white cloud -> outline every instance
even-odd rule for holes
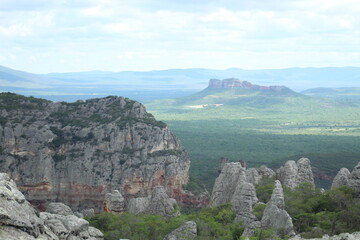
[[[84,15],[86,16],[97,17],[112,17],[113,15],[113,10],[109,9],[105,9],[98,5],[99,6],[96,6],[84,9],[85,10],[82,10]]]

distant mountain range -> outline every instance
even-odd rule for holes
[[[151,71],[134,71],[112,72],[97,71],[65,73],[53,73],[38,75],[15,70],[0,66],[0,91],[9,91],[27,95],[31,95],[57,101],[74,101],[78,99],[83,99],[113,95],[124,96],[145,102],[156,99],[181,97],[195,93],[206,87],[208,80],[214,78],[222,79],[234,77],[260,85],[284,85],[296,91],[302,91],[312,88],[324,87],[328,88],[351,87],[360,87],[360,67],[350,67],[308,68],[268,69],[262,70],[248,70],[233,68],[224,70],[202,69],[198,68],[190,69],[175,69]]]

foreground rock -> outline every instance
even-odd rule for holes
[[[195,222],[193,221],[190,221],[186,222],[181,226],[173,231],[164,238],[164,240],[192,240],[196,238],[197,234],[197,227]]]
[[[274,229],[276,236],[283,237],[287,235],[290,236],[294,236],[295,234],[293,227],[292,219],[286,211],[285,206],[283,190],[282,186],[279,180],[275,180],[275,187],[269,201],[266,205],[261,222],[261,229]]]
[[[45,212],[40,213],[35,210],[25,198],[23,194],[18,190],[15,183],[10,179],[8,175],[4,173],[0,173],[0,222],[1,228],[0,235],[0,239],[13,240],[30,240],[34,239],[53,240],[64,240],[79,239],[98,240],[103,239],[103,234],[97,229],[90,227],[87,221],[70,214],[69,208],[65,205],[57,203],[55,204],[49,205],[49,211],[59,213],[56,214]]]
[[[164,186],[171,197],[180,200],[183,193],[182,186],[188,182],[188,172],[190,164],[189,158],[177,139],[163,122],[156,121],[151,114],[147,113],[145,107],[141,103],[120,97],[109,97],[71,103],[56,103],[41,99],[31,98],[9,93],[0,93],[0,150],[0,171],[8,173],[16,182],[22,192],[26,194],[26,198],[40,209],[45,210],[48,203],[58,201],[66,204],[76,211],[88,208],[93,208],[100,212],[105,194],[119,189],[125,199],[136,197],[147,197],[154,187],[159,185]]]
[[[351,234],[347,233],[343,233],[339,235],[331,236],[326,235],[321,238],[316,238],[306,239],[306,240],[359,240],[360,238],[360,232],[355,232]],[[292,238],[289,240],[305,240],[304,238],[302,238],[298,236]]]
[[[143,198],[134,198],[129,201],[128,212],[136,214],[145,214],[160,215],[165,217],[169,217],[176,216],[180,214],[177,209],[177,205],[176,200],[168,196],[165,190],[162,186],[155,187],[151,195],[151,196]]]
[[[277,170],[277,177],[281,182],[283,185],[292,189],[296,188],[300,183],[306,183],[304,182],[312,183],[314,186],[314,181],[313,172],[312,172],[310,160],[306,158],[301,158],[296,162],[292,160],[287,161],[284,166]]]

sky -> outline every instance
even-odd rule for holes
[[[169,0],[0,0],[0,65],[33,73],[72,72],[97,70],[110,71],[121,71],[130,70],[141,71],[180,68],[201,68],[222,69],[233,68],[252,69],[300,67],[323,67],[360,66],[360,4],[358,0]]]

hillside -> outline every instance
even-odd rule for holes
[[[214,179],[220,157],[226,157],[232,161],[245,160],[249,166],[257,166],[264,164],[276,167],[287,160],[307,156],[312,160],[315,170],[315,180],[320,186],[329,187],[329,182],[335,174],[338,168],[342,166],[350,167],[356,163],[360,156],[360,104],[356,102],[346,102],[330,99],[316,98],[296,93],[285,87],[279,92],[268,90],[264,91],[248,88],[226,88],[214,89],[209,87],[202,91],[184,98],[167,100],[160,100],[147,104],[147,108],[158,118],[168,123],[187,149],[192,160],[190,175],[211,188],[208,179]]]
[[[355,99],[360,99],[360,88],[356,87],[349,87],[345,88],[314,88],[303,91],[301,93],[309,96],[320,97],[332,98],[343,99],[350,99],[348,100]]]

